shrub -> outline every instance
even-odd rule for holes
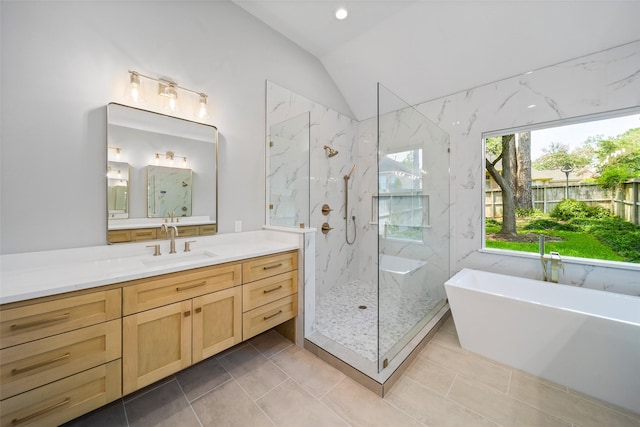
[[[584,202],[571,199],[564,199],[557,205],[550,214],[551,217],[561,220],[571,220],[577,218],[604,218],[611,217],[611,213],[608,210],[598,206],[589,206]]]
[[[520,218],[542,217],[545,214],[541,211],[537,209],[531,208],[526,209],[520,208],[515,208],[515,212],[517,217]]]
[[[550,230],[573,231],[580,231],[581,227],[571,224],[566,224],[560,223],[556,221],[545,219],[537,219],[532,221],[523,227],[524,230]]]

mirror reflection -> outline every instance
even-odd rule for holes
[[[129,164],[124,162],[108,161],[108,188],[107,192],[108,204],[108,215],[112,218],[129,218],[129,212],[128,206],[129,198]]]
[[[182,229],[179,236],[213,234],[217,231],[217,127],[122,105],[111,102],[107,108],[107,158],[108,242],[113,243],[155,239],[161,235],[156,232],[163,222],[175,220]]]
[[[172,216],[177,217],[187,217],[191,216],[192,195],[192,173],[191,169],[184,169],[159,166],[147,166],[147,173],[148,203],[148,218],[164,218]]]

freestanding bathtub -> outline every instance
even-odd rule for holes
[[[469,269],[463,269],[445,283],[445,288],[460,341],[463,348],[586,394],[640,413],[640,297],[611,293]]]

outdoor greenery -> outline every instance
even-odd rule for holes
[[[547,236],[546,251],[558,251],[563,255],[587,258],[633,262],[640,263],[640,227],[613,215],[610,210],[597,206],[590,206],[580,200],[564,199],[547,215],[533,208],[530,195],[531,169],[561,171],[581,175],[591,176],[584,181],[595,182],[598,186],[614,193],[624,183],[634,178],[640,178],[640,126],[613,137],[594,136],[588,138],[579,146],[572,148],[567,144],[555,141],[542,149],[543,155],[531,160],[531,135],[527,132],[492,137],[485,140],[485,165],[488,173],[500,188],[502,197],[502,221],[486,218],[486,247],[538,253],[538,234]]]
[[[640,227],[618,217],[612,216],[606,209],[589,207],[584,202],[568,199],[561,202],[548,217],[541,217],[523,218],[518,221],[518,234],[524,236],[532,234],[533,238],[514,241],[501,239],[496,233],[500,230],[501,225],[499,221],[491,219],[486,219],[487,247],[528,252],[538,252],[538,246],[537,235],[542,234],[549,237],[548,241],[545,246],[547,251],[557,251],[563,255],[587,258],[640,263]]]

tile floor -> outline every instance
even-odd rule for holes
[[[164,380],[73,421],[65,426],[243,426],[441,426],[578,426],[583,427],[640,426],[640,414],[632,414],[591,399],[567,389],[470,353],[460,347],[453,322],[450,318],[383,400],[307,351],[291,344],[274,331],[270,331]]]

